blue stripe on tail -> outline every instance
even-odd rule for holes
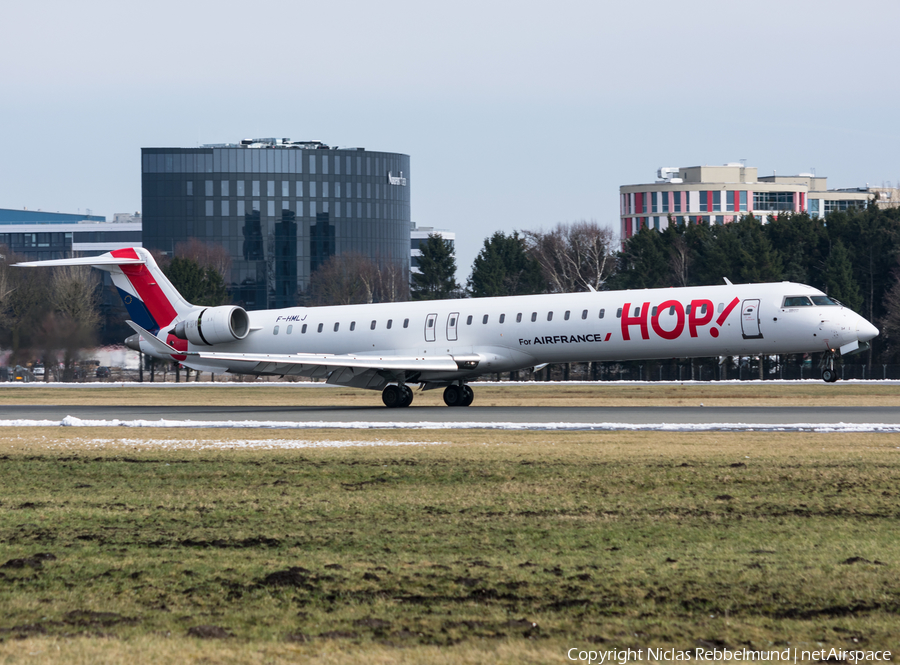
[[[132,321],[155,335],[159,332],[160,327],[151,315],[144,303],[138,298],[117,287],[116,287]]]

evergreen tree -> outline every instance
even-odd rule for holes
[[[451,297],[459,288],[455,280],[456,266],[452,242],[436,234],[430,234],[425,242],[420,245],[421,255],[418,259],[418,273],[412,272],[411,296],[413,300],[431,300]]]
[[[738,279],[744,283],[757,283],[778,281],[782,280],[782,265],[779,257],[765,233],[761,222],[751,215],[746,215],[738,222],[728,225],[728,235],[733,235],[736,242],[732,247],[733,257],[739,262]]]
[[[205,306],[216,306],[226,304],[230,300],[221,274],[213,268],[203,268],[194,260],[181,257],[175,257],[164,270],[164,273],[183,297],[191,304]]]
[[[627,240],[623,249],[617,256],[617,272],[609,281],[610,289],[633,289],[671,286],[671,277],[669,273],[667,257],[664,248],[663,236],[654,229],[643,227],[639,232]]]
[[[859,312],[863,303],[858,285],[853,276],[853,269],[849,253],[841,241],[837,240],[834,244],[826,262],[824,271],[825,291],[829,296],[835,298],[854,311]]]
[[[545,286],[539,263],[526,252],[524,239],[515,232],[508,236],[498,231],[491,237],[484,240],[484,246],[474,261],[472,273],[468,281],[468,290],[473,297],[484,297],[533,294],[543,292]]]

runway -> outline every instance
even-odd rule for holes
[[[210,406],[116,406],[0,405],[0,426],[33,425],[62,425],[195,427],[344,428],[473,428],[486,427],[494,429],[658,429],[678,431],[719,429],[732,430],[760,429],[877,431],[900,432],[900,409],[893,407],[810,407],[806,406],[756,407],[653,406],[649,407],[415,407],[392,409],[382,407]]]

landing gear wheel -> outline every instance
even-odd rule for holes
[[[409,407],[413,400],[413,393],[412,389],[405,385],[401,386],[402,400],[398,406],[403,407]]]
[[[446,405],[451,407],[458,406],[462,406],[464,401],[464,392],[460,386],[454,385],[449,385],[444,389],[443,398]]]
[[[828,383],[832,383],[837,382],[838,378],[835,370],[826,368],[822,373],[822,377],[823,381]]]
[[[461,405],[466,407],[471,405],[474,399],[474,391],[467,385],[463,385],[462,389],[464,393],[464,398]]]
[[[387,407],[392,408],[402,406],[403,396],[401,388],[396,385],[389,385],[383,390],[382,397],[383,402]]]

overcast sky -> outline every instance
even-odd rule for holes
[[[900,182],[900,86],[898,82],[900,3],[896,0],[808,0],[594,2],[384,1],[157,1],[153,3],[32,0],[0,3],[0,134],[0,207],[111,215],[141,209],[140,147],[188,146],[270,136],[410,154],[413,222],[456,231],[459,278],[464,281],[485,237],[496,230],[548,228],[558,223],[593,218],[618,230],[618,186],[653,181],[657,167],[724,163],[745,159],[763,175],[816,171],[833,188]]]

